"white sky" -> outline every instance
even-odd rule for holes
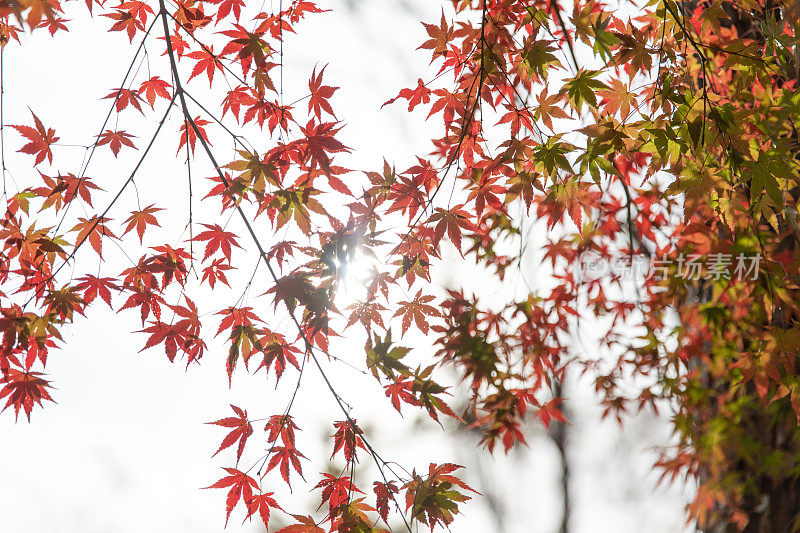
[[[214,532],[223,531],[225,490],[199,490],[217,480],[232,455],[209,458],[226,432],[203,423],[229,415],[229,402],[247,408],[253,418],[282,412],[294,374],[290,368],[277,391],[263,377],[237,372],[230,390],[224,370],[225,346],[211,340],[203,363],[186,371],[182,364],[170,364],[160,349],[137,353],[145,337],[129,333],[141,327],[134,312],[112,313],[100,303],[66,332],[64,348],[52,353],[47,369],[57,388],[53,395],[58,403],[34,411],[30,425],[23,418],[16,425],[9,410],[0,417],[0,531],[16,533],[63,532]],[[380,109],[381,104],[428,71],[426,54],[413,52],[426,35],[418,20],[438,21],[438,2],[410,1],[411,14],[392,1],[357,0],[354,11],[338,0],[330,3],[333,13],[313,16],[300,27],[302,37],[288,41],[285,51],[287,101],[302,94],[313,64],[327,65],[325,83],[342,87],[334,97],[334,109],[346,125],[341,138],[355,153],[345,161],[350,168],[379,169],[384,156],[403,170],[428,149],[424,114],[407,115],[404,103]],[[30,124],[28,106],[61,136],[61,144],[85,144],[97,131],[111,101],[96,102],[119,84],[133,51],[122,34],[107,34],[107,19],[88,19],[82,2],[69,2],[70,32],[51,38],[44,30],[26,36],[23,48],[11,43],[5,50],[6,124]],[[587,385],[582,383],[573,403],[573,532],[672,532],[681,530],[684,497],[676,490],[651,492],[655,476],[649,473],[647,447],[667,441],[667,423],[649,416],[638,417],[621,434],[614,423],[601,424]],[[335,382],[384,457],[424,470],[428,461],[475,460],[468,442],[451,437],[405,410],[405,422],[387,405],[375,381],[348,370],[331,370]],[[529,449],[482,459],[480,467],[508,503],[506,532],[553,532],[559,525],[557,457],[550,441],[533,433]],[[169,207],[185,205],[185,170],[174,154],[180,121],[176,112],[136,181],[142,204],[171,202]],[[316,373],[307,373],[294,413],[304,429],[299,447],[308,457],[325,459],[330,453],[326,420],[340,420]],[[107,149],[97,154],[87,174],[111,194],[127,175],[137,153],[123,151],[115,160]],[[495,531],[493,521],[479,497],[466,505],[452,528],[456,532]],[[6,130],[6,159],[20,189],[33,180],[29,157],[13,153],[21,144],[13,131]],[[60,171],[77,170],[84,150],[63,146],[55,149]],[[140,149],[149,141],[148,125],[129,110],[123,113]],[[185,211],[159,217],[165,234],[177,238],[186,222]],[[357,365],[363,364],[362,340],[339,342],[342,357]],[[242,261],[240,274],[232,276],[231,302],[237,298],[256,261]],[[436,272],[435,283],[469,283],[470,272],[457,274],[445,267]],[[113,274],[126,267],[124,256],[111,248],[102,270]],[[259,531],[255,525],[242,524],[241,506],[232,516],[226,531]],[[216,222],[218,212],[200,208],[199,195],[195,202],[195,222]],[[165,78],[164,60],[152,45],[149,66]],[[136,200],[131,189],[114,217],[123,218]],[[327,465],[305,462],[304,469],[310,481]],[[300,480],[295,512],[306,514],[312,509],[303,505]],[[228,140],[211,138],[224,154],[231,154]],[[198,301],[206,312],[222,306],[216,301]],[[211,175],[208,166],[195,170],[196,177]],[[87,249],[86,266],[98,261]],[[250,442],[247,448],[253,453],[262,443]],[[263,297],[250,305],[268,305]],[[206,93],[203,104],[216,102]],[[360,466],[369,469],[366,455]],[[101,194],[94,207],[103,206]]]

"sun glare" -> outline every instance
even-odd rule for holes
[[[335,303],[339,309],[343,309],[353,304],[368,299],[372,281],[378,273],[379,262],[373,257],[368,256],[357,250],[348,261],[342,262],[335,260],[336,266],[339,273],[339,283],[335,298]]]

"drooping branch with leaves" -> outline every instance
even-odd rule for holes
[[[232,464],[211,488],[226,489],[225,522],[236,510],[269,526],[272,513],[287,513],[297,522],[282,531],[365,531],[447,525],[473,491],[456,476],[458,465],[432,463],[409,471],[384,458],[354,420],[359,406],[344,399],[330,369],[342,367],[375,378],[396,411],[416,409],[438,423],[446,416],[480,431],[487,452],[525,444],[524,419],[565,422],[559,390],[567,369],[592,377],[605,414],[623,420],[624,413],[649,408],[672,412],[677,441],[657,465],[670,480],[692,477],[699,487],[687,515],[702,528],[729,527],[752,531],[789,531],[800,526],[800,381],[797,376],[799,241],[797,28],[800,3],[794,1],[601,3],[593,1],[456,0],[444,3],[440,20],[423,23],[427,37],[418,48],[432,60],[428,71],[384,105],[417,110],[440,130],[429,152],[363,169],[346,168],[351,149],[341,142],[334,87],[321,65],[308,72],[307,94],[283,94],[284,42],[301,38],[306,17],[326,17],[321,5],[295,0],[262,12],[240,0],[85,2],[90,14],[135,51],[123,79],[100,103],[109,110],[77,173],[60,167],[60,137],[30,101],[31,123],[2,125],[3,183],[8,155],[32,164],[17,191],[6,188],[7,207],[0,230],[1,396],[16,417],[53,398],[47,370],[75,316],[101,301],[118,311],[137,310],[143,348],[162,350],[170,361],[190,365],[221,357],[231,386],[242,370],[295,381],[282,412],[255,414],[252,406],[231,406],[232,413],[211,423],[227,431],[215,454],[227,454]],[[344,466],[305,484],[320,497],[320,511],[295,514],[272,486],[306,481],[293,404],[308,371],[318,373],[342,417],[331,421],[333,458]],[[48,30],[55,43],[69,26],[63,12],[86,16],[53,0],[24,0],[0,6],[1,54]],[[188,202],[140,203],[137,173],[156,142],[173,142],[186,165]],[[428,273],[448,249],[511,296],[501,305],[483,301],[468,287],[440,291]],[[90,178],[88,169],[96,152],[139,155],[110,192]],[[366,258],[371,266],[355,302],[336,306],[350,271]],[[221,303],[212,296],[237,283],[266,285],[262,297]],[[470,393],[467,408],[457,413],[448,404],[448,376],[454,373]],[[532,284],[525,279],[538,241],[552,282]],[[187,235],[152,231],[175,210],[188,216]],[[355,364],[337,350],[339,336],[365,345],[365,355]],[[107,258],[110,245],[121,249],[131,264],[120,272]],[[361,479],[355,467],[361,455],[374,463],[377,479]],[[227,353],[206,353],[208,332],[228,341]],[[248,282],[233,275],[244,256],[257,261]],[[124,129],[135,113],[150,119],[148,131]],[[624,267],[587,275],[586,262]],[[576,335],[595,336],[592,353],[574,342]],[[266,446],[258,451],[250,438],[262,429]],[[137,208],[126,212],[123,203],[134,188]],[[179,132],[165,129],[168,117],[180,116]],[[196,302],[215,301],[218,308],[201,309]],[[235,144],[233,159],[219,139]],[[134,66],[147,54],[147,72]]]

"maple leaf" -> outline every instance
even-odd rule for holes
[[[272,470],[279,465],[279,469],[282,477],[286,483],[290,486],[290,468],[293,468],[304,480],[301,467],[300,458],[306,457],[294,447],[278,446],[273,449],[273,454],[268,463],[267,472]]]
[[[470,499],[470,497],[458,491],[458,488],[476,492],[451,473],[464,467],[450,463],[439,465],[430,463],[428,476],[424,478],[414,472],[411,479],[403,487],[406,491],[406,509],[411,511],[412,519],[416,519],[433,528],[439,523],[448,526],[453,520],[454,514],[458,512],[458,504]]]
[[[253,497],[248,501],[246,501],[247,513],[245,520],[258,512],[261,519],[265,527],[268,528],[271,509],[281,509],[281,508],[273,497],[272,498],[273,492],[268,492]]]
[[[218,70],[223,71],[223,66],[217,57],[213,52],[213,46],[207,49],[206,48],[187,54],[186,57],[196,60],[196,62],[188,81],[205,71],[209,81],[209,86],[211,87],[215,71]]]
[[[46,389],[50,387],[49,382],[41,378],[44,374],[37,372],[23,372],[12,369],[0,376],[0,384],[4,384],[3,388],[0,392],[0,399],[4,398],[8,396],[8,400],[2,411],[13,405],[15,413],[15,420],[18,416],[20,409],[24,410],[29,422],[30,416],[34,403],[41,405],[42,400],[53,401]]]
[[[229,90],[223,100],[222,114],[223,118],[229,110],[234,115],[238,123],[241,106],[253,101],[253,98],[250,93],[250,89],[245,86],[239,86],[230,90]]]
[[[386,329],[381,312],[386,310],[386,307],[376,302],[361,302],[347,307],[353,310],[349,318],[345,330],[359,321],[370,332],[373,322],[385,330]]]
[[[588,213],[592,207],[596,207],[600,196],[600,191],[592,190],[593,184],[574,180],[570,180],[563,184],[557,184],[548,196],[548,200],[553,200],[553,210],[549,217],[551,226],[566,212],[575,224],[582,235],[583,229],[582,217],[584,211]],[[546,211],[546,203],[542,202],[537,209],[537,212],[543,215]]]
[[[451,209],[436,208],[435,212],[428,220],[429,223],[438,222],[435,227],[433,240],[437,246],[446,232],[450,240],[459,252],[461,252],[461,230],[474,231],[477,229],[469,219],[470,214],[460,208],[464,206],[457,206]]]
[[[604,111],[610,115],[614,115],[618,110],[620,113],[620,119],[625,120],[628,116],[632,107],[635,108],[638,106],[635,96],[623,82],[616,78],[611,81],[611,86],[606,90],[597,93],[604,97],[599,104],[604,107]]]
[[[135,307],[140,307],[142,324],[144,324],[151,311],[156,318],[160,318],[161,314],[161,306],[164,302],[163,298],[157,293],[148,289],[138,289],[130,291],[132,292],[124,304],[119,310],[131,309]]]
[[[54,205],[57,212],[61,210],[62,206],[70,203],[78,196],[82,199],[90,206],[92,207],[91,190],[103,190],[93,183],[91,178],[85,176],[78,178],[74,174],[60,175],[53,177],[48,176],[40,172],[40,174],[46,186],[33,189],[35,194],[45,199],[42,205],[42,210]]]
[[[138,235],[140,238],[140,243],[143,242],[143,235],[148,225],[154,225],[160,227],[154,214],[158,211],[163,210],[162,208],[156,208],[153,203],[143,209],[132,211],[130,216],[124,221],[127,225],[122,235],[128,234],[135,226]]]
[[[148,349],[157,345],[163,343],[165,352],[170,362],[174,362],[177,355],[178,348],[184,344],[185,334],[182,328],[175,325],[166,323],[159,321],[153,321],[152,325],[139,331],[139,332],[151,334],[141,351]]]
[[[244,361],[246,369],[250,358],[255,351],[259,351],[263,348],[257,335],[262,331],[250,325],[237,325],[232,328],[230,334],[231,345],[229,351],[229,355],[226,363],[229,380],[230,381],[238,359],[240,354]]]
[[[311,516],[292,515],[299,523],[287,526],[276,532],[277,533],[325,533],[325,530],[319,527]]]
[[[294,241],[283,241],[273,246],[267,253],[267,257],[271,259],[274,258],[282,272],[285,257],[288,253],[289,257],[293,257],[295,248],[297,243]]]
[[[398,96],[384,103],[381,107],[384,107],[394,102],[400,98],[404,98],[409,101],[408,108],[408,112],[413,111],[414,108],[421,103],[426,104],[430,102],[431,96],[430,98],[431,90],[426,85],[420,77],[418,80],[418,86],[412,90],[407,88],[400,91]]]
[[[330,173],[330,159],[327,153],[350,152],[348,148],[339,141],[335,139],[335,135],[342,128],[337,128],[335,123],[327,123],[315,124],[311,119],[306,127],[301,129],[306,138],[304,142],[305,147],[304,154],[310,161],[311,166],[318,165],[325,173]]]
[[[245,4],[244,0],[221,0],[216,16],[216,22],[218,23],[232,12],[233,12],[236,21],[238,22],[240,17],[241,9]]]
[[[224,271],[234,269],[231,265],[225,263],[223,258],[218,258],[213,260],[211,264],[204,268],[201,283],[207,280],[211,288],[213,289],[217,280],[228,286],[230,286]]]
[[[307,300],[308,296],[314,292],[314,288],[312,284],[309,280],[307,274],[297,274],[293,273],[282,277],[277,280],[274,286],[269,289],[266,293],[275,293],[274,304],[276,309],[279,302],[283,301],[289,310],[293,312],[299,299],[300,303]]]
[[[328,101],[337,89],[337,87],[325,86],[322,85],[322,77],[326,67],[324,67],[317,76],[315,67],[312,73],[308,86],[311,93],[308,104],[308,108],[309,112],[313,111],[317,118],[320,119],[323,110],[335,118],[335,115]]]
[[[338,450],[342,450],[348,464],[354,460],[357,462],[356,449],[359,448],[366,450],[363,440],[363,432],[356,424],[355,420],[347,420],[333,423],[336,431],[333,436],[334,440],[334,449],[331,455],[332,460]]]
[[[498,177],[492,176],[486,179],[481,179],[476,183],[474,188],[471,188],[467,199],[468,202],[474,199],[476,204],[476,213],[480,218],[487,204],[496,211],[504,212],[505,208],[503,203],[498,196],[508,192],[503,186],[497,184]]]
[[[251,477],[245,473],[233,468],[223,468],[229,475],[222,478],[211,486],[204,488],[224,488],[231,487],[226,498],[226,526],[233,509],[240,499],[245,502],[245,505],[253,500],[253,489],[259,490],[258,483]]]
[[[532,77],[546,80],[549,68],[560,68],[562,63],[551,53],[556,51],[556,48],[552,47],[550,42],[543,40],[536,40],[527,45],[522,52],[522,56],[528,69],[530,69]]]
[[[331,529],[339,532],[350,531],[370,531],[376,533],[390,533],[385,530],[378,529],[373,527],[373,520],[365,513],[375,510],[365,503],[363,498],[356,498],[344,504],[337,510],[331,521]]]
[[[423,24],[430,38],[417,48],[420,49],[430,49],[433,53],[431,63],[439,56],[447,54],[448,45],[453,37],[453,29],[448,26],[443,10],[442,10],[440,26],[424,23]]]
[[[546,429],[549,429],[550,422],[554,419],[561,423],[565,423],[567,422],[559,406],[563,402],[563,398],[555,398],[542,405],[541,405],[536,413],[536,415],[542,422]]]
[[[194,4],[184,3],[180,3],[175,14],[175,21],[187,31],[191,34],[194,30],[202,28],[211,23],[213,19],[205,14],[201,4],[197,4],[197,8]]]
[[[104,224],[111,219],[104,217],[99,217],[96,215],[88,219],[79,216],[79,222],[70,230],[79,232],[77,237],[75,246],[77,247],[87,240],[98,255],[102,258],[102,239],[106,237],[117,239],[111,230]]]
[[[394,482],[383,483],[375,481],[373,485],[374,492],[376,496],[376,509],[378,513],[385,522],[388,522],[389,504],[389,498],[393,499],[393,495],[397,493],[398,489]]]
[[[534,111],[534,118],[537,119],[541,118],[542,122],[553,132],[552,117],[563,119],[569,118],[569,116],[561,107],[557,105],[562,99],[563,97],[559,95],[554,95],[548,96],[546,88],[541,94],[536,97],[539,104],[538,108]]]
[[[507,109],[510,109],[501,119],[497,124],[498,125],[506,123],[511,123],[511,135],[514,136],[518,135],[521,126],[525,127],[527,131],[534,131],[534,123],[530,113],[526,110],[520,110],[513,106],[507,106]]]
[[[559,95],[566,94],[576,110],[580,113],[582,106],[584,102],[588,103],[592,108],[597,108],[598,104],[596,96],[597,92],[609,89],[607,85],[600,81],[595,79],[600,73],[600,71],[595,71],[580,69],[575,77],[567,79],[563,89],[560,91]]]
[[[269,419],[263,430],[268,431],[267,441],[271,443],[275,443],[279,437],[284,446],[289,447],[294,447],[295,437],[295,430],[299,430],[291,415],[272,415]]]
[[[185,40],[178,34],[173,33],[169,38],[169,42],[170,42],[175,53],[178,59],[183,57],[187,48],[189,48],[189,43]],[[161,36],[157,39],[166,41],[165,36]],[[167,55],[166,49],[161,55]]]
[[[220,248],[224,256],[230,263],[232,252],[232,246],[240,247],[236,241],[236,236],[234,233],[225,231],[222,227],[216,224],[211,225],[207,224],[202,224],[208,230],[198,234],[190,240],[197,241],[208,241],[206,245],[203,262]]]
[[[180,128],[180,132],[181,132],[178,149],[176,153],[179,153],[181,148],[187,143],[187,137],[192,153],[194,152],[197,139],[197,134],[192,126],[185,121],[184,123]],[[203,140],[210,145],[204,126],[210,124],[210,122],[199,117],[195,117],[193,121]]]
[[[110,307],[112,307],[111,300],[111,289],[118,291],[122,289],[115,283],[115,278],[106,277],[101,278],[91,275],[87,275],[75,280],[81,282],[74,288],[84,291],[82,297],[83,301],[89,305],[98,295]]]
[[[234,55],[242,68],[242,72],[246,75],[250,71],[252,63],[255,62],[257,68],[254,74],[253,88],[257,94],[263,94],[265,89],[274,91],[275,88],[268,74],[269,70],[278,65],[265,61],[271,53],[271,47],[262,39],[263,33],[258,29],[254,34],[238,24],[234,24],[235,29],[220,32],[231,38],[222,51],[221,56],[227,56]]]
[[[352,492],[364,493],[354,486],[349,476],[344,476],[338,477],[328,473],[323,473],[323,479],[313,489],[322,488],[322,501],[320,507],[327,501],[329,505],[329,510],[331,514],[341,505],[347,503]]]
[[[402,301],[398,303],[398,308],[394,316],[403,315],[402,328],[403,335],[408,330],[413,319],[417,326],[423,333],[427,333],[429,329],[427,317],[434,316],[440,316],[439,311],[428,303],[433,301],[434,297],[430,295],[422,295],[422,289],[420,289],[412,301]]]
[[[237,416],[224,418],[210,423],[216,425],[229,428],[233,428],[223,440],[220,446],[214,454],[215,456],[221,451],[231,446],[238,441],[237,456],[237,464],[243,452],[247,440],[253,433],[253,429],[247,417],[247,412],[231,404],[231,407]]]
[[[110,30],[113,31],[125,31],[129,37],[131,43],[137,31],[143,31],[145,27],[143,21],[138,18],[134,12],[126,10],[126,7],[130,7],[134,2],[124,2],[117,7],[115,12],[101,15],[109,18],[115,21]],[[143,5],[152,13],[152,8],[141,2],[136,2]]]
[[[436,395],[445,394],[449,394],[444,387],[429,378],[435,366],[431,365],[420,371],[419,368],[413,377],[413,381],[411,385],[411,392],[415,397],[416,404],[426,409],[429,415],[434,421],[439,422],[438,413],[439,412],[451,417],[461,420],[444,401]]]
[[[160,97],[169,100],[170,96],[168,89],[173,86],[158,76],[153,76],[150,79],[143,81],[138,91],[139,96],[143,93],[146,100],[151,105],[151,109],[153,108],[157,97]]]
[[[50,16],[45,20],[40,21],[38,25],[34,28],[47,28],[51,36],[55,35],[56,31],[69,31],[65,23],[70,21],[69,20],[59,17]]]
[[[266,121],[270,132],[274,131],[276,127],[280,126],[284,131],[288,130],[289,121],[294,120],[291,113],[292,105],[280,106],[277,101],[266,101],[262,96],[257,99],[248,99],[245,103],[248,107],[243,117],[243,125],[255,119],[258,123],[262,129]]]
[[[141,113],[143,112],[140,102],[141,98],[138,93],[130,89],[121,88],[117,88],[102,99],[108,99],[115,98],[115,108],[118,113],[131,105]]]
[[[115,157],[117,157],[120,150],[123,145],[136,149],[136,147],[130,139],[135,136],[129,134],[124,131],[114,131],[106,129],[98,138],[97,146],[100,146],[108,144],[112,151]]]
[[[392,405],[398,412],[402,414],[400,401],[402,400],[404,403],[415,406],[419,406],[420,402],[415,398],[412,392],[414,383],[413,380],[407,379],[397,379],[384,387],[384,391],[387,398],[389,398]]]
[[[43,301],[47,304],[47,313],[53,316],[55,320],[66,321],[72,322],[73,316],[73,312],[76,311],[80,314],[83,314],[83,310],[85,303],[76,292],[77,288],[66,286],[58,290],[53,289],[48,292]]]
[[[287,343],[281,338],[274,334],[271,336],[266,336],[262,338],[260,342],[264,347],[262,351],[263,355],[263,360],[256,370],[264,368],[268,371],[274,362],[276,375],[276,383],[279,382],[288,362],[300,371],[300,366],[295,355],[301,353],[299,349]]]
[[[52,154],[50,146],[59,140],[59,137],[55,136],[55,130],[51,128],[46,129],[38,117],[31,111],[35,124],[35,128],[21,125],[11,125],[11,127],[17,130],[23,137],[27,138],[30,142],[17,151],[36,156],[34,165],[39,165],[46,157],[51,164],[52,162]]]
[[[238,308],[230,307],[217,313],[218,314],[224,315],[217,332],[218,335],[227,328],[243,325],[251,325],[255,322],[259,322],[259,318],[252,312],[252,307],[246,307]]]

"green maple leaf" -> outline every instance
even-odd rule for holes
[[[575,77],[567,79],[561,94],[566,93],[570,101],[579,113],[584,102],[595,108],[598,104],[596,94],[598,91],[609,90],[609,87],[604,83],[596,79],[600,71],[581,69]]]

